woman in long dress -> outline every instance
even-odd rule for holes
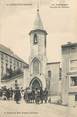
[[[18,86],[15,90],[14,95],[14,100],[15,100],[18,105],[19,103],[19,102],[21,99],[21,93],[19,88]]]

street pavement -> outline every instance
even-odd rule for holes
[[[28,104],[24,102],[26,101],[21,101],[20,104],[16,104],[15,101],[1,101],[0,99],[0,117],[77,117],[77,107],[69,107],[53,104],[48,104],[50,103],[44,104],[36,104],[30,103]]]

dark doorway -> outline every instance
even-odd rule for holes
[[[35,78],[31,81],[30,86],[33,90],[37,89],[35,88],[40,89],[41,86],[42,88],[42,84],[40,80],[36,78]]]

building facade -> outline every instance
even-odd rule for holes
[[[60,73],[59,75],[60,69],[60,62],[50,62],[52,63],[47,63],[47,72],[46,70],[47,74],[46,72],[47,77],[46,75],[47,83],[47,88],[49,91],[49,95],[56,96],[57,94],[57,97],[60,93],[59,85],[60,83]]]
[[[77,98],[77,43],[67,43],[69,44],[62,45],[62,101],[64,105],[72,105],[76,104]]]
[[[29,32],[30,40],[30,47],[31,51],[29,59],[29,65],[28,76],[25,74],[27,74],[25,70],[24,80],[25,79],[26,79],[26,83],[25,81],[26,87],[31,87],[29,88],[34,89],[42,87],[43,89],[47,88],[49,93],[49,95],[58,95],[59,83],[59,74],[60,66],[60,62],[58,62],[48,63],[47,58],[46,51],[47,45],[46,47],[47,43],[46,45],[47,41],[47,31],[44,29],[42,21],[40,17],[39,10],[38,8],[37,10],[37,14],[36,18],[34,22],[33,29]]]
[[[23,60],[13,53],[13,51],[1,44],[0,45],[0,85],[4,85],[2,84],[7,85],[5,84],[10,85],[12,84],[8,82],[14,82],[14,79],[13,78],[17,79],[18,74],[19,76],[23,74],[24,70],[24,67],[27,67],[29,65],[27,63],[23,61]]]

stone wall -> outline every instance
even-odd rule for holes
[[[49,94],[52,95],[59,95],[59,83],[60,85],[59,80],[59,73],[60,67],[60,63],[49,63],[51,64],[47,64],[47,79],[49,83],[48,82],[48,87],[50,84],[49,90]],[[51,78],[48,77],[48,71],[51,71]]]

